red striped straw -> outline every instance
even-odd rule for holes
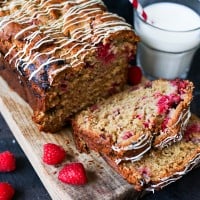
[[[147,15],[143,8],[139,2],[138,0],[128,0],[130,1],[132,5],[136,10],[145,22],[146,20],[147,22]]]

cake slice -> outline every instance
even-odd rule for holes
[[[188,124],[183,138],[181,141],[161,150],[150,150],[141,160],[134,162],[123,162],[117,165],[113,158],[108,156],[104,155],[104,157],[113,168],[119,172],[128,182],[132,184],[136,190],[144,190],[151,191],[158,190],[179,179],[188,172],[200,163],[200,119],[193,115],[192,116]]]
[[[76,144],[80,151],[86,151],[88,148],[115,158],[118,163],[124,160],[138,160],[152,147],[161,149],[174,142],[181,140],[183,131],[187,123],[190,116],[189,106],[192,99],[193,84],[186,80],[175,80],[171,81],[163,80],[156,80],[139,86],[136,88],[129,88],[124,91],[109,98],[110,99],[103,100],[76,115],[72,123]]]

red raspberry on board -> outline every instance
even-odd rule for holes
[[[61,164],[60,163],[64,160],[66,156],[66,152],[65,151],[61,146],[51,143],[48,143],[43,146],[43,158],[42,158],[44,163],[51,165]]]
[[[0,154],[0,172],[10,172],[15,170],[16,168],[16,160],[13,154],[9,151],[5,151],[1,153]]]
[[[142,78],[142,72],[140,67],[136,66],[132,66],[128,68],[128,83],[131,85],[136,85],[140,83]]]
[[[59,173],[58,178],[58,179],[64,183],[75,185],[83,185],[87,183],[87,178],[86,174],[85,169],[82,163],[80,163],[76,162],[78,163],[73,163],[67,164],[63,167]]]
[[[15,193],[15,191],[13,187],[9,184],[5,182],[0,182],[0,200],[11,200],[13,197]]]

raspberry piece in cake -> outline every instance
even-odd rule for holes
[[[129,131],[127,131],[123,134],[122,139],[125,140],[133,136],[134,135],[133,132]]]
[[[171,107],[172,109],[173,105],[174,107],[181,101],[181,97],[177,94],[172,94],[168,95],[161,95],[161,96],[158,101],[157,106],[158,104],[158,111],[160,114],[168,112]]]
[[[110,51],[110,44],[105,44],[104,46],[101,42],[101,44],[99,44],[97,52],[98,52],[98,57],[101,61],[105,63],[109,62],[114,58],[114,54]]]
[[[161,130],[164,131],[167,127],[167,125],[169,121],[169,117],[166,117],[163,121],[161,125]]]
[[[172,80],[171,82],[176,88],[177,86],[177,90],[179,94],[185,93],[184,92],[187,87],[187,85],[184,80],[180,80],[176,79],[177,80]]]

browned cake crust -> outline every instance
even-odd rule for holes
[[[131,26],[120,17],[107,11],[105,6],[101,0],[39,0],[32,1],[28,0],[5,0],[0,3],[0,74],[16,92],[18,92],[32,107],[34,112],[33,119],[39,126],[40,130],[53,132],[59,130],[73,114],[85,107],[92,104],[99,98],[108,96],[121,90],[126,83],[128,63],[135,55],[138,38],[135,34]]]
[[[182,140],[172,145],[161,150],[152,149],[147,153],[138,161],[133,162],[129,161],[123,162],[117,164],[112,156],[102,154],[103,157],[113,169],[117,171],[121,176],[131,184],[133,184],[134,189],[139,191],[144,190],[151,191],[158,190],[179,179],[195,167],[199,165],[200,161],[200,119],[193,115],[192,115],[187,126]]]
[[[140,159],[151,147],[161,149],[169,145],[182,139],[182,133],[189,120],[190,114],[189,108],[192,98],[193,84],[186,80],[175,80],[171,81],[157,80],[156,81],[150,82],[146,85],[140,86],[136,89],[130,88],[107,99],[100,101],[96,104],[80,112],[72,121],[73,133],[77,146],[80,151],[85,151],[91,149],[115,158],[116,164],[124,160],[130,160],[135,161]]]

